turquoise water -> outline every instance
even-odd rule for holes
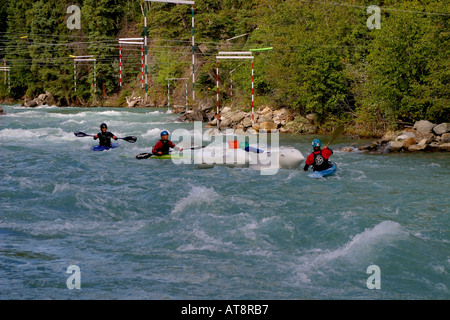
[[[333,144],[338,171],[336,175],[323,179],[312,179],[301,168],[292,170],[280,169],[276,175],[261,175],[258,170],[218,166],[204,170],[190,164],[177,165],[168,160],[136,160],[135,154],[150,151],[161,130],[193,129],[193,123],[174,123],[176,116],[163,109],[104,109],[40,107],[33,109],[12,105],[3,105],[6,115],[0,117],[0,299],[270,299],[279,300],[308,299],[449,299],[450,245],[449,218],[449,200],[450,156],[446,153],[372,155],[356,152],[340,152],[338,148],[362,141],[343,138]],[[131,135],[139,137],[135,145],[119,139],[119,148],[101,152],[89,151],[95,143],[90,137],[76,138],[72,132],[98,133],[100,122],[106,122],[113,133],[120,137]],[[298,148],[306,158],[311,149],[312,136],[281,135],[280,145]],[[79,266],[79,289],[69,289],[67,268],[72,265]],[[379,266],[379,289],[369,289],[367,268],[373,265]]]

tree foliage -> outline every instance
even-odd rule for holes
[[[449,22],[448,2],[423,0],[386,1],[351,0],[331,1],[289,0],[202,0],[195,3],[195,34],[196,92],[200,98],[210,98],[215,94],[216,56],[218,51],[245,51],[256,48],[273,47],[272,51],[254,52],[254,79],[256,99],[277,107],[288,107],[303,115],[314,113],[320,122],[341,121],[349,122],[369,131],[394,127],[400,122],[411,122],[422,119],[438,122],[449,121]],[[167,77],[188,77],[191,71],[191,21],[192,9],[190,5],[129,0],[81,0],[77,2],[49,0],[24,0],[10,1],[0,0],[0,14],[6,19],[0,19],[0,49],[0,58],[4,58],[11,63],[12,96],[19,98],[26,94],[33,95],[46,90],[65,103],[80,101],[92,102],[118,92],[118,50],[117,39],[122,36],[144,36],[143,12],[147,11],[149,50],[149,75],[153,93],[165,94]],[[220,96],[224,104],[230,101],[230,77],[233,73],[233,98],[238,100],[242,109],[250,107],[250,66],[242,61],[220,61]],[[71,55],[94,55],[97,59],[97,92],[92,91],[93,65],[79,64],[77,93],[73,89],[73,60],[67,57]],[[78,4],[82,10],[82,30],[68,30],[66,7],[72,4]],[[381,24],[379,29],[369,29],[366,23],[371,14],[366,8],[370,5],[377,5],[381,10]]]

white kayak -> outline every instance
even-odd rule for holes
[[[256,169],[271,168],[294,169],[298,168],[304,160],[303,154],[298,150],[292,147],[280,147],[278,148],[260,148],[265,151],[261,153],[253,153],[251,156],[250,167]]]
[[[275,168],[293,169],[298,168],[304,159],[304,157],[300,151],[292,147],[287,147],[271,148],[269,147],[261,148],[257,146],[250,146],[244,149],[238,148],[230,148],[225,143],[223,146],[207,147],[203,149],[199,150],[194,153],[194,163],[202,167],[210,167],[216,165],[223,165],[233,167],[249,167],[254,169]]]
[[[234,167],[245,167],[249,165],[250,159],[250,154],[242,149],[230,149],[224,146],[225,147],[207,147],[198,151],[194,152],[194,163],[201,167],[208,167],[218,165],[222,165]]]

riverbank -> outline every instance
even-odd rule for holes
[[[348,147],[344,148],[344,151],[354,151],[355,149],[367,152],[376,153],[408,152],[431,151],[450,151],[450,123],[435,124],[425,120],[416,121],[413,127],[408,127],[402,130],[394,131],[388,130],[381,139],[374,140],[371,144],[368,144],[357,147]]]
[[[329,134],[334,128],[329,124],[325,126],[319,124],[314,113],[303,116],[288,108],[274,109],[268,106],[262,106],[254,111],[233,110],[229,107],[222,108],[218,117],[216,108],[206,101],[200,101],[198,108],[190,109],[186,111],[186,107],[178,106],[170,107],[171,112],[179,115],[175,120],[181,122],[190,122],[199,121],[207,123],[205,127],[210,129],[211,134],[219,131],[231,130],[237,135],[241,135],[276,132],[294,134]],[[355,150],[372,153],[410,152],[430,151],[435,152],[450,151],[450,123],[435,124],[425,120],[416,121],[413,126],[405,126],[397,131],[389,130],[381,135],[373,134],[377,139],[368,144],[357,146],[350,146],[343,148],[343,151],[351,152]],[[59,105],[50,93],[46,92],[33,99],[26,99],[21,105],[25,107],[37,107],[43,105]],[[122,108],[141,108],[143,104],[140,97],[131,96],[126,98],[127,106]],[[355,136],[360,138],[352,126],[347,126],[344,134]],[[0,108],[0,115],[5,113]],[[159,107],[157,106],[144,106],[148,107]]]

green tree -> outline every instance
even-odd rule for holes
[[[297,110],[301,113],[313,113],[317,115],[319,121],[324,122],[329,118],[342,116],[347,114],[348,109],[353,110],[354,105],[350,104],[352,94],[350,89],[352,80],[345,71],[345,61],[351,58],[354,39],[354,25],[361,22],[360,16],[355,16],[352,8],[328,5],[324,3],[302,2],[292,0],[280,2],[273,0],[265,0],[259,9],[259,29],[251,36],[251,41],[273,46],[274,50],[264,67],[263,76],[271,89],[271,96],[278,106],[285,106]]]
[[[448,16],[437,14],[423,14],[419,12],[444,12],[448,9],[444,7],[443,2],[431,2],[427,4],[417,1],[407,1],[398,4],[395,11],[388,11],[383,17],[381,29],[372,31],[373,40],[368,47],[367,66],[368,78],[366,82],[361,83],[363,95],[359,97],[359,121],[375,125],[386,123],[394,129],[399,122],[412,122],[422,119],[440,122],[449,120],[449,62],[448,58],[449,52]]]
[[[7,8],[7,17],[8,25],[5,40],[6,45],[5,50],[6,52],[5,57],[11,69],[11,96],[16,99],[21,98],[26,92],[30,83],[34,83],[36,78],[32,72],[30,63],[31,59],[28,47],[30,43],[29,39],[24,38],[29,32],[30,18],[29,11],[31,8],[34,1],[30,0],[22,0],[20,1],[10,1]]]
[[[30,23],[30,34],[31,42],[29,46],[30,55],[32,59],[31,72],[36,75],[36,81],[28,86],[28,96],[34,96],[43,92],[51,92],[55,98],[59,100],[63,99],[66,103],[70,103],[70,93],[73,89],[73,70],[69,61],[69,55],[71,52],[68,47],[68,39],[67,30],[64,17],[66,5],[56,0],[48,1],[40,0],[35,2],[29,12],[33,17]]]
[[[97,61],[96,64],[97,88],[91,90],[91,96],[95,92],[101,97],[105,94],[109,94],[117,90],[117,85],[118,81],[117,74],[117,70],[114,63],[117,59],[118,53],[116,36],[120,29],[120,22],[123,15],[123,8],[120,0],[85,0],[82,7],[83,17],[82,15],[83,30],[88,36],[89,44],[87,48],[88,53],[94,56]],[[94,83],[94,70],[91,68],[89,75],[89,83]]]

